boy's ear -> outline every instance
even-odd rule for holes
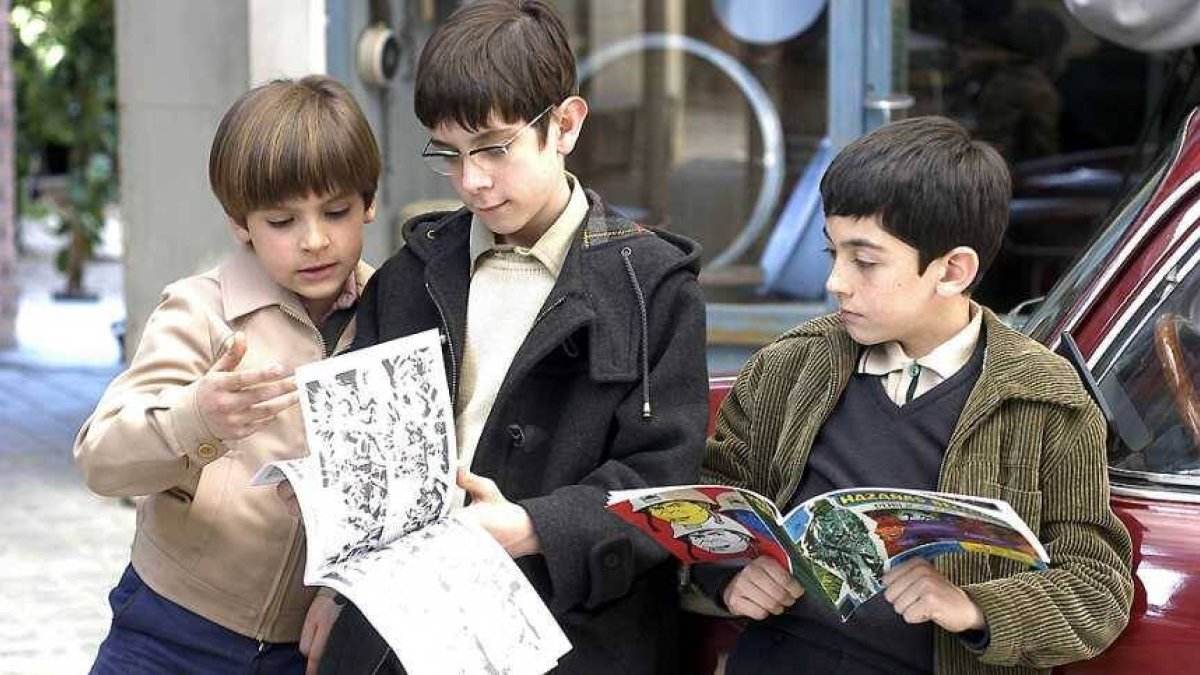
[[[977,252],[972,247],[960,246],[952,249],[942,257],[942,271],[937,283],[936,290],[938,294],[947,297],[965,293],[975,280],[979,269],[979,260]]]
[[[365,209],[363,220],[364,224],[374,222],[376,215],[376,209],[377,199],[373,199],[371,204]]]
[[[252,241],[247,226],[236,219],[232,217],[227,217],[227,223],[234,235],[240,243],[247,245],[252,245]]]
[[[579,96],[571,96],[560,105],[555,118],[559,126],[560,132],[558,136],[556,149],[559,154],[566,155],[572,152],[578,140],[585,119],[588,113],[588,107],[586,101]]]

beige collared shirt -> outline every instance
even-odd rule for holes
[[[553,224],[531,248],[497,243],[495,235],[476,217],[472,217],[470,235],[471,271],[474,275],[480,257],[486,253],[511,251],[521,256],[530,256],[540,262],[556,280],[562,266],[574,236],[587,214],[589,206],[583,190],[578,180],[568,172],[567,179],[571,186],[571,192],[567,205]]]
[[[866,348],[859,362],[858,372],[880,376],[886,393],[892,401],[901,406],[917,398],[958,372],[970,359],[980,339],[982,324],[982,313],[978,305],[971,302],[971,319],[962,330],[923,357],[914,360],[906,354],[898,342],[887,342]]]
[[[572,191],[567,205],[552,225],[531,248],[497,243],[494,234],[476,218],[472,220],[470,236],[471,282],[468,298],[466,335],[456,418],[456,433],[460,466],[470,467],[482,430],[513,360],[556,282],[576,233],[586,219],[589,206],[579,181],[567,174]],[[456,490],[456,504],[461,505],[462,495]]]

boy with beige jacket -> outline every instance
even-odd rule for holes
[[[310,76],[297,81],[279,80],[246,92],[226,113],[214,138],[209,163],[210,183],[228,216],[239,249],[213,270],[169,284],[148,322],[128,370],[114,380],[77,437],[73,453],[90,489],[105,496],[141,496],[131,563],[110,596],[114,620],[91,672],[298,673],[314,668],[329,628],[341,609],[332,595],[317,594],[302,584],[304,537],[301,522],[288,512],[272,490],[249,486],[251,476],[265,462],[301,455],[306,447],[291,374],[294,368],[344,349],[353,340],[353,308],[372,270],[360,260],[364,224],[372,221],[381,159],[369,124],[345,87],[328,77]]]

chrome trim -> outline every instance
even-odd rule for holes
[[[1115,496],[1130,497],[1151,500],[1200,504],[1200,493],[1186,493],[1163,490],[1138,488],[1114,485],[1110,486],[1110,493]]]
[[[1079,320],[1094,303],[1099,295],[1106,289],[1113,276],[1122,268],[1135,249],[1140,245],[1146,234],[1155,228],[1160,220],[1200,181],[1200,172],[1191,175],[1167,197],[1163,201],[1119,251],[1106,272],[1092,286],[1088,294],[1083,301],[1075,305],[1073,314],[1067,318],[1060,332],[1068,332],[1077,327]],[[1181,139],[1175,155],[1167,167],[1173,167],[1182,154],[1186,144],[1186,139]],[[1183,126],[1184,130],[1189,128],[1198,111],[1194,109]],[[1169,168],[1163,175],[1164,179],[1171,172]]]
[[[1200,486],[1200,471],[1193,473],[1184,473],[1178,474],[1147,472],[1133,470],[1110,466],[1109,470],[1111,475],[1152,483],[1185,487]]]
[[[1168,274],[1177,274],[1182,278],[1186,277],[1200,261],[1200,255],[1195,255],[1196,244],[1200,237],[1200,228],[1195,228],[1183,244],[1179,245],[1166,261],[1142,288],[1120,317],[1112,326],[1094,351],[1087,365],[1098,381],[1107,375],[1107,370],[1103,373],[1096,373],[1096,367],[1108,353],[1114,342],[1137,313],[1144,307],[1148,297],[1160,289],[1160,284]],[[1127,335],[1121,347],[1122,351],[1133,338],[1136,330]],[[1137,331],[1151,318],[1148,311],[1141,319]],[[1159,299],[1158,306],[1166,301],[1169,295]],[[1186,263],[1180,264],[1190,253],[1191,257]],[[1200,178],[1200,172],[1195,175]]]

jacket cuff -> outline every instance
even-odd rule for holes
[[[973,601],[977,603],[983,612],[985,620],[986,643],[982,644],[980,649],[973,649],[983,662],[996,665],[1012,665],[1018,663],[1022,640],[1021,630],[1022,618],[1020,610],[995,582],[984,582],[965,586],[963,589]],[[967,646],[973,648],[972,641],[964,640]]]
[[[738,566],[707,564],[693,564],[690,569],[690,579],[693,585],[699,590],[722,611],[730,612],[723,599],[726,588],[744,567]]]
[[[606,536],[596,542],[586,524],[598,516],[617,518],[605,512],[601,505],[588,499],[592,495],[560,492],[519,502],[529,515],[540,542],[552,586],[551,609],[562,611],[582,603],[586,607],[591,608],[622,596],[631,588],[635,577],[633,544],[625,534]],[[575,486],[579,490],[589,489]]]
[[[193,466],[202,467],[223,456],[229,451],[226,445],[208,427],[199,410],[197,400],[198,382],[194,382],[186,386],[167,390],[160,395],[160,403],[157,407],[163,411],[175,451],[181,455],[187,456]]]

